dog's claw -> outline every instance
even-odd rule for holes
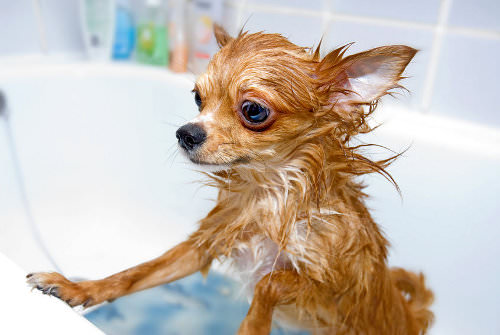
[[[53,296],[61,300],[66,302],[69,306],[74,307],[79,305],[83,305],[83,307],[88,307],[96,304],[96,299],[79,283],[72,282],[61,275],[57,273],[33,273],[27,275],[27,282],[29,286],[42,292],[43,294]]]
[[[49,290],[49,294],[57,298],[61,298],[60,297],[58,293],[58,289],[57,287],[53,287]]]

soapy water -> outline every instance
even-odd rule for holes
[[[173,283],[140,292],[118,299],[112,303],[103,306],[85,315],[87,319],[93,323],[105,333],[111,335],[220,335],[236,333],[249,308],[248,302],[240,293],[241,288],[237,283],[227,277],[213,272],[205,279],[198,273]],[[307,332],[299,332],[281,329],[275,324],[271,335],[307,335]]]

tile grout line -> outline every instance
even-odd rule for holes
[[[40,48],[42,52],[42,53],[46,54],[48,53],[48,49],[47,36],[44,22],[42,13],[40,0],[32,0],[32,4],[35,14],[38,33],[38,39]]]
[[[451,8],[452,0],[441,0],[441,3],[439,12],[438,23],[434,30],[434,36],[431,49],[430,59],[424,82],[423,93],[420,110],[425,113],[429,112],[431,102],[435,83],[437,74],[438,65],[442,47],[443,38],[447,28],[447,24],[449,13]]]
[[[331,16],[340,21],[380,25],[387,26],[407,28],[411,29],[428,30],[433,30],[436,26],[436,24],[416,22],[417,21],[409,21],[394,19],[390,19],[377,17],[363,16],[352,15],[348,14],[334,13]]]
[[[491,39],[496,40],[500,40],[500,31],[491,30],[475,28],[467,28],[455,26],[449,26],[448,24],[447,29],[447,33],[456,34],[464,36],[467,36],[475,38]]]
[[[254,11],[290,15],[297,15],[317,17],[322,17],[328,15],[330,19],[335,21],[371,24],[395,27],[424,30],[435,31],[438,25],[436,24],[385,18],[370,16],[362,16],[338,13],[326,13],[314,10],[305,10],[301,8],[296,8],[272,5],[258,4],[247,4],[246,8]],[[447,26],[448,31],[458,34],[490,39],[500,39],[500,32],[495,30],[463,27],[453,27]]]
[[[310,16],[321,17],[323,12],[319,11],[301,8],[297,8],[280,6],[263,4],[248,3],[247,8],[255,11],[271,13],[284,14],[299,15]]]

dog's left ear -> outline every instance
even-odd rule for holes
[[[216,23],[214,23],[213,30],[214,28],[214,33],[217,43],[221,49],[224,46],[233,39],[222,26]]]
[[[385,46],[376,48],[343,58],[343,55],[349,46],[347,45],[333,51],[324,57],[322,61],[318,64],[316,76],[319,80],[321,87],[330,93],[329,100],[333,103],[363,104],[372,102],[386,94],[392,89],[401,87],[398,83],[404,70],[418,50],[402,45]]]

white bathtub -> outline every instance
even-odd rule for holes
[[[92,278],[101,277],[156,256],[186,237],[212,205],[215,192],[192,182],[202,177],[175,154],[175,127],[196,115],[196,109],[190,91],[194,83],[186,76],[178,76],[156,69],[126,65],[82,64],[0,65],[0,89],[8,99],[9,121],[0,120],[0,251],[28,271],[60,269],[66,276]],[[388,105],[379,109],[379,117],[388,122],[367,139],[399,150],[412,143],[411,148],[390,170],[402,188],[403,200],[381,176],[366,178],[372,198],[369,203],[377,220],[381,224],[392,243],[390,264],[424,271],[436,296],[436,322],[431,334],[500,334],[500,321],[497,316],[500,309],[500,242],[500,131],[447,119],[414,114]]]

